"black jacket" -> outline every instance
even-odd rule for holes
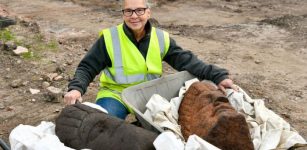
[[[198,59],[191,51],[186,51],[179,47],[174,40],[170,37],[170,46],[168,51],[163,60],[179,72],[185,70],[196,76],[200,79],[205,79],[210,80],[217,84],[228,77],[228,71],[224,69],[220,68],[216,66],[207,64]],[[85,93],[88,86],[93,80],[103,69],[107,67],[111,67],[111,61],[106,49],[104,38],[105,37],[101,36],[92,47],[90,50],[81,61],[75,73],[73,80],[69,83],[68,88],[69,91],[74,89],[80,91],[82,95]],[[148,22],[145,27],[146,33],[144,37],[138,42],[135,40],[133,33],[125,23],[123,27],[125,33],[129,38],[136,46],[144,57],[146,60],[146,57],[150,39],[151,28],[151,24]]]

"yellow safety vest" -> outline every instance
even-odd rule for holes
[[[108,67],[103,70],[100,79],[100,89],[97,95],[96,101],[97,100],[104,97],[109,97],[114,98],[118,100],[127,108],[129,112],[132,112],[131,108],[126,105],[121,99],[121,93],[125,88],[147,81],[158,78],[162,75],[162,61],[169,48],[170,42],[169,38],[169,34],[163,30],[152,27],[150,40],[146,58],[145,60],[142,55],[136,46],[129,39],[124,32],[123,28],[123,24],[118,25],[118,26],[103,30],[100,32],[100,36],[103,35],[105,41],[107,52],[110,58],[112,63],[112,67]]]

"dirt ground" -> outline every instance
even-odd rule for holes
[[[252,98],[264,98],[266,106],[281,116],[293,126],[306,140],[307,137],[307,0],[256,0],[252,1],[246,0],[163,0],[161,1],[153,1],[152,12],[152,17],[156,19],[159,27],[170,32],[171,36],[185,49],[193,51],[199,58],[208,63],[213,63],[230,71],[235,82],[249,93]],[[7,141],[11,130],[20,124],[36,125],[45,119],[53,121],[63,106],[64,102],[49,102],[45,96],[46,84],[66,91],[68,82],[72,77],[76,67],[96,39],[100,30],[122,22],[119,1],[110,0],[0,0],[1,7],[7,8],[9,17],[17,18],[17,24],[6,28],[14,35],[14,39],[19,45],[29,48],[31,55],[17,56],[8,51],[0,50],[0,137]],[[98,85],[97,79],[90,86],[83,99],[87,101],[94,101]],[[175,73],[173,69],[165,65],[165,74]],[[29,92],[30,88],[41,90],[37,95]],[[49,75],[55,74],[63,78],[55,79]]]

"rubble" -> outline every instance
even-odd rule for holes
[[[58,73],[49,73],[51,74],[47,74],[47,77],[49,77],[44,79],[47,81],[53,81],[55,77],[56,78],[58,75]]]
[[[11,51],[17,48],[17,46],[14,41],[9,41],[5,42],[5,44],[3,45],[3,49],[7,51]]]
[[[29,81],[26,81],[22,82],[22,84],[23,86],[27,86],[29,83]]]
[[[15,79],[17,80],[13,80],[10,85],[12,88],[17,88],[21,86],[22,86],[22,80],[20,79]]]
[[[57,103],[62,101],[61,100],[63,99],[63,93],[62,89],[57,88],[52,86],[51,86],[47,88],[47,93],[45,93],[45,97],[48,98],[45,100],[49,102],[53,102]]]
[[[50,86],[50,83],[46,81],[45,80],[42,84],[42,88],[46,89],[47,88]]]
[[[58,81],[63,80],[63,76],[59,75],[53,78],[54,81]]]
[[[5,107],[3,103],[0,103],[0,110],[5,109]]]
[[[20,46],[16,46],[18,47],[14,50],[13,51],[15,55],[20,55],[26,53],[30,52],[29,51],[27,48]]]
[[[34,95],[35,94],[37,94],[41,91],[38,89],[34,89],[30,88],[29,91],[30,93]]]

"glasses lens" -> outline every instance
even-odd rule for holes
[[[131,16],[133,12],[133,10],[129,9],[124,9],[123,12],[124,15],[127,16]]]
[[[135,11],[138,16],[143,15],[145,13],[145,9],[147,8],[137,8]]]
[[[126,9],[122,10],[124,16],[125,16],[129,17],[133,15],[133,12],[135,12],[137,16],[140,16],[145,14],[145,10],[148,8],[138,8],[134,10],[130,9]]]

